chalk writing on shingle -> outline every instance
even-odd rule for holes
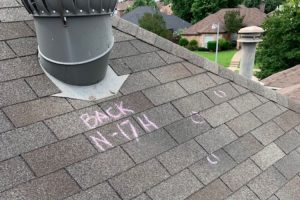
[[[201,124],[205,123],[205,122],[201,116],[198,112],[193,111],[191,116],[191,120],[196,124]]]
[[[110,133],[104,136],[101,132],[97,131],[95,136],[90,136],[90,138],[100,151],[105,151],[106,149],[114,147],[112,143],[113,138],[119,136],[129,141],[135,139],[139,142],[139,135],[138,131],[134,125],[129,119],[126,119],[116,124],[117,132]],[[79,117],[86,126],[89,130],[94,129],[102,125],[107,122],[115,121],[119,119],[135,113],[133,110],[124,107],[123,102],[119,102],[121,103],[117,103],[105,110],[106,113],[96,111],[92,114],[85,113]],[[154,122],[152,122],[144,113],[140,117],[136,117],[142,127],[148,132],[151,132],[159,128]],[[127,131],[126,133],[125,128]]]

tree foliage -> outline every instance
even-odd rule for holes
[[[280,5],[285,1],[283,0],[265,0],[265,13],[268,13],[273,11]],[[244,5],[250,8],[251,7],[259,7],[260,3],[261,5],[261,0],[245,0],[244,3]]]
[[[193,15],[193,19],[192,22],[195,23],[201,20],[207,16],[212,13],[214,13],[222,8],[233,8],[238,6],[241,2],[241,0],[194,0],[191,9]]]
[[[257,73],[257,76],[262,79],[280,71],[287,69],[296,65],[300,63],[300,17],[299,0],[295,0],[299,2],[291,6],[285,6],[282,11],[276,11],[274,15],[266,20],[263,26],[266,32],[263,38],[263,42],[259,45],[257,53],[257,59],[261,72]]]
[[[191,22],[193,17],[193,15],[191,11],[191,8],[194,0],[172,0],[172,9],[175,15],[189,22]]]
[[[241,16],[239,11],[227,11],[224,17],[225,23],[225,28],[227,32],[232,33],[237,33],[243,26],[243,24],[244,16]]]
[[[155,0],[135,0],[132,6],[128,7],[125,12],[126,13],[130,12],[131,11],[140,6],[150,6],[154,8],[157,8],[157,4],[156,4]]]
[[[149,13],[145,13],[145,14],[139,21],[139,23],[140,27],[141,27],[158,35],[170,40],[171,38],[172,40],[172,32],[166,28],[166,24],[163,18],[160,14],[157,13],[153,14]]]

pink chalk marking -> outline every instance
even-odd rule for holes
[[[219,91],[214,91],[214,94],[219,97],[222,98],[228,97],[227,96],[227,95],[224,91],[218,90]]]
[[[131,140],[131,139],[120,126],[118,123],[117,126],[120,131],[120,132],[126,139]]]
[[[158,129],[157,125],[148,119],[148,118],[144,113],[143,116],[145,118],[145,122],[139,117],[137,117],[138,120],[146,131],[149,132],[154,131],[150,129],[151,127],[155,129],[154,130]]]
[[[119,134],[116,132],[111,134],[113,135],[112,136],[114,137]]]
[[[217,156],[213,154],[210,154],[212,155],[208,156],[207,157],[208,162],[212,164],[213,165],[219,164],[218,163],[220,160],[221,159]],[[210,158],[210,156],[212,156],[215,160],[216,161],[212,161]]]
[[[105,122],[110,121],[110,118],[105,114],[101,112],[95,111],[96,119],[97,117],[99,124],[100,122],[100,125],[104,123]]]
[[[133,124],[132,124],[130,120],[126,120],[124,121],[119,125],[123,126],[127,124],[128,124],[133,134],[134,138],[136,138],[137,141],[139,141],[138,137],[138,133],[136,129]]]
[[[120,119],[122,117],[122,113],[120,113],[117,115],[115,115],[111,113],[112,107],[109,107],[106,111],[106,112],[109,116],[115,120]]]
[[[94,116],[88,116],[90,115],[86,113],[86,114],[81,115],[80,118],[89,129],[93,129],[97,127],[98,123],[98,121],[96,117]]]
[[[204,124],[205,123],[201,116],[198,112],[193,111],[192,113],[191,120],[196,124]]]
[[[105,149],[103,148],[101,144],[108,145],[106,146],[113,147],[113,146],[101,133],[97,131],[97,135],[101,138],[93,137],[95,136],[90,136],[90,137],[95,144],[101,151],[105,151]]]
[[[116,107],[120,112],[121,113],[125,116],[128,114],[134,114],[135,112],[134,111],[127,108],[124,108],[123,106],[123,102],[121,101],[118,106],[118,104],[115,104]]]

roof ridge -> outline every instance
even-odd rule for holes
[[[232,71],[210,61],[204,58],[198,56],[187,49],[176,44],[151,32],[140,27],[117,16],[113,16],[113,26],[117,29],[121,31],[131,35],[145,42],[163,50],[174,55],[184,59],[197,66],[205,69],[212,73],[217,75],[228,80],[232,81],[238,85],[248,89],[253,92],[266,98],[298,113],[300,113],[300,103],[288,97],[278,93],[275,91],[270,89],[259,83],[252,80],[249,80],[242,76]]]

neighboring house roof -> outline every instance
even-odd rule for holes
[[[278,92],[300,102],[300,64],[296,66],[288,69],[272,75],[261,81],[263,82],[265,86],[273,87],[279,90],[278,91]]]
[[[129,1],[118,2],[117,5],[117,7],[116,7],[118,11],[125,11],[128,7],[133,5],[134,1],[129,0]]]
[[[118,17],[113,18],[114,34],[116,43],[110,56],[110,65],[118,75],[130,74],[128,79],[118,94],[109,99],[94,102],[55,97],[50,96],[60,91],[48,78],[38,65],[37,44],[32,19],[17,1],[9,0],[0,3],[0,167],[0,199],[6,200],[21,199],[28,200],[61,199],[76,200],[99,199],[113,199],[117,200],[140,199],[224,199],[230,196],[234,199],[243,199],[244,194],[251,199],[268,199],[276,194],[279,199],[299,200],[300,192],[299,144],[300,105],[281,95],[241,76],[200,57],[190,51]],[[130,110],[117,119],[112,118],[102,124],[97,123],[96,115],[112,113],[116,115],[115,104]],[[80,120],[81,116],[91,123],[95,123],[96,128],[91,130]],[[97,138],[99,143],[105,148],[104,152],[92,141],[92,137]]]
[[[165,5],[162,3],[163,4],[158,6],[158,7],[160,11],[160,12],[164,13],[168,15],[173,15],[173,13],[172,9],[171,4]]]
[[[211,28],[213,23],[220,23],[220,30],[221,34],[226,32],[225,27],[225,22],[224,17],[227,11],[240,11],[241,16],[245,16],[244,21],[243,21],[245,26],[261,26],[264,21],[267,15],[257,8],[250,8],[242,7],[240,8],[232,8],[222,9],[215,13],[208,16],[202,20],[198,22],[186,30],[184,31],[184,35],[197,35],[207,33],[216,33],[216,31]]]
[[[168,14],[158,12],[157,10],[151,7],[147,6],[140,6],[142,7],[138,7],[130,12],[122,16],[122,18],[133,23],[137,25],[139,25],[139,19],[143,17],[145,13],[151,13],[153,14],[157,12],[161,15],[162,15],[166,23],[167,29],[171,29],[175,31],[179,31],[178,30],[187,28],[191,26],[191,24],[176,16],[172,15],[166,15]]]

